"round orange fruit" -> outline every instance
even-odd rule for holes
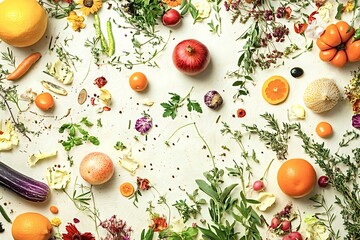
[[[265,81],[262,88],[262,95],[265,100],[269,103],[274,105],[279,104],[285,101],[288,96],[289,92],[289,85],[286,79],[281,76],[275,75],[276,76],[272,76]]]
[[[35,0],[5,0],[0,3],[0,39],[12,46],[17,47],[25,47],[30,46],[34,44],[40,40],[44,34],[46,30],[48,21],[48,17],[46,12],[40,4]]]
[[[47,240],[51,237],[52,233],[52,227],[51,223],[48,218],[47,218],[41,214],[32,212],[28,212],[20,214],[16,217],[12,224],[12,235],[15,240]]]
[[[317,182],[317,178],[315,170],[313,166],[307,161],[303,159],[299,158],[291,159],[284,162],[279,169],[277,175],[277,181],[280,188],[285,194],[291,197],[296,198],[300,198],[305,196],[309,194],[313,189]]]

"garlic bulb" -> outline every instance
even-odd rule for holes
[[[329,79],[325,78],[321,78],[314,81],[309,84],[305,90],[303,98],[305,106],[317,113],[322,113],[331,110],[338,102],[340,98],[340,91],[335,82]]]

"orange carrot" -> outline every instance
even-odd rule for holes
[[[120,193],[125,197],[129,197],[133,195],[134,193],[134,188],[132,184],[128,182],[125,182],[120,185]]]
[[[25,58],[13,72],[7,76],[7,80],[16,80],[23,76],[24,74],[28,72],[32,65],[40,59],[42,53],[36,52],[29,55],[29,56]]]

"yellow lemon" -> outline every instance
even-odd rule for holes
[[[39,3],[35,0],[3,0],[2,2],[0,1],[0,39],[12,46],[17,47],[26,47],[34,44],[40,40],[44,34],[47,27],[48,17],[46,12]]]

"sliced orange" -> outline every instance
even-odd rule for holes
[[[262,90],[262,95],[265,100],[269,103],[274,105],[279,104],[285,101],[289,93],[289,85],[286,79],[281,76],[275,75],[267,79],[263,85]]]

